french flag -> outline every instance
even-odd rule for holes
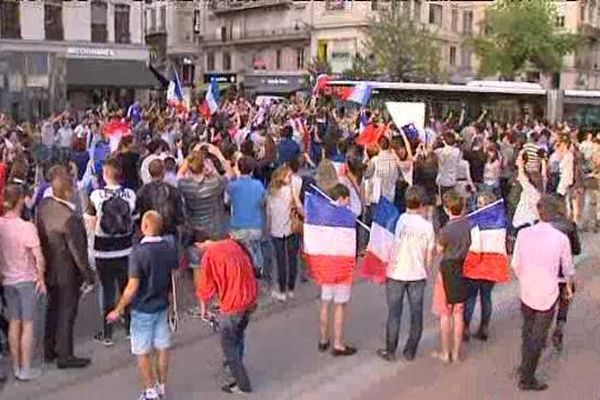
[[[363,106],[367,105],[371,97],[372,93],[372,89],[370,85],[366,82],[362,82],[350,88],[343,88],[340,92],[340,98],[346,101],[350,101],[361,104]]]
[[[205,118],[209,118],[219,110],[220,94],[219,88],[217,82],[214,80],[212,80],[209,85],[206,92],[204,100],[200,107],[200,112]]]
[[[377,205],[375,206],[369,241],[360,271],[360,275],[371,280],[376,283],[384,283],[391,254],[395,240],[395,230],[400,214],[393,204],[383,197],[381,197]]]
[[[178,109],[184,107],[184,102],[183,93],[180,81],[177,72],[173,68],[173,76],[169,84],[167,91],[167,104]]]
[[[510,280],[509,269],[509,260],[506,249],[506,232],[507,222],[505,214],[503,200],[501,199],[466,216],[471,224],[471,245],[463,266],[463,276],[467,278],[487,280],[499,283],[507,282]]]
[[[116,151],[120,142],[122,137],[129,136],[132,134],[132,130],[129,124],[119,119],[114,119],[106,124],[103,128],[103,132],[105,136],[109,139],[109,143],[111,151],[112,152]]]
[[[356,217],[349,208],[336,205],[329,200],[318,194],[307,193],[305,200],[305,219],[303,231],[304,243],[304,256],[312,277],[318,285],[338,284],[351,284],[353,279],[353,273],[356,266]]]

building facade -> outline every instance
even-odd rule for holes
[[[99,105],[104,100],[119,105],[123,105],[144,94],[146,90],[156,85],[156,81],[147,69],[148,51],[144,43],[143,28],[143,3],[111,0],[82,2],[42,1],[15,1],[8,0],[0,2],[0,109],[8,112],[18,119],[43,117],[55,111],[61,111],[70,106],[77,109],[87,108],[94,104]]]
[[[204,56],[202,80],[205,84],[214,79],[220,82],[236,83],[243,82],[245,90],[255,93],[268,92],[285,94],[300,89],[303,85],[304,70],[309,54],[311,35],[311,27],[306,21],[310,8],[310,2],[285,0],[259,0],[257,1],[208,1],[201,23],[201,40]]]
[[[204,61],[200,44],[201,14],[206,8],[206,2],[200,0],[186,1],[167,1],[145,0],[145,39],[150,52],[150,60],[152,67],[167,79],[171,77],[173,70],[176,70],[184,87],[190,87],[197,81],[197,74],[203,68],[200,64]]]

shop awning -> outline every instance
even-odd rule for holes
[[[249,86],[245,86],[245,90],[253,94],[260,94],[283,95],[289,95],[298,91],[306,90],[306,88],[299,84],[297,85],[265,85]]]
[[[104,87],[141,88],[151,88],[160,87],[160,83],[150,71],[147,65],[143,61],[123,60],[91,60],[67,59],[67,86],[95,87]]]

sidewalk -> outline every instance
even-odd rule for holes
[[[578,292],[567,328],[564,354],[556,355],[549,348],[542,360],[542,377],[548,377],[550,391],[540,394],[524,394],[518,391],[514,374],[520,351],[520,319],[517,282],[498,287],[494,292],[494,310],[490,340],[486,343],[472,341],[465,348],[465,361],[457,366],[445,366],[428,356],[437,344],[437,324],[430,312],[431,290],[426,293],[425,330],[418,355],[414,363],[399,362],[391,365],[379,360],[373,352],[382,345],[386,309],[383,288],[369,283],[359,283],[354,288],[347,328],[348,339],[360,348],[358,355],[345,359],[333,359],[329,354],[317,354],[317,288],[304,284],[298,292],[300,298],[285,306],[277,304],[263,308],[249,326],[247,364],[255,393],[246,397],[264,400],[331,399],[398,399],[402,398],[437,399],[566,399],[597,400],[600,393],[598,378],[600,362],[596,349],[600,348],[600,279],[595,270],[600,248],[594,247],[596,236],[585,236],[583,249],[589,249],[578,270],[583,286]],[[3,400],[31,399],[66,400],[135,399],[138,392],[136,367],[126,342],[119,342],[113,349],[105,349],[93,343],[86,343],[84,350],[94,358],[94,364],[89,370],[69,372],[49,369],[38,383],[27,384],[8,384],[1,396]],[[219,340],[203,322],[189,320],[176,335],[170,386],[171,390],[170,400],[236,398],[219,392],[221,354]],[[401,332],[406,333],[405,322]]]

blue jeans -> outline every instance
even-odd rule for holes
[[[298,266],[299,236],[297,235],[292,235],[284,238],[280,238],[272,237],[273,241],[277,263],[278,279],[279,289],[281,293],[285,293],[288,291],[294,291],[296,282]]]
[[[404,348],[403,353],[412,358],[416,353],[422,335],[423,327],[423,302],[426,280],[412,281],[399,281],[388,278],[386,282],[386,294],[388,306],[388,316],[386,328],[386,349],[388,353],[395,354],[398,344],[399,333],[403,308],[403,302],[405,294],[407,294],[409,303],[411,317],[410,322],[410,331],[409,336]]]
[[[468,281],[470,297],[465,301],[464,316],[464,322],[467,327],[470,323],[474,310],[478,293],[480,295],[481,317],[481,328],[486,329],[488,326],[491,318],[492,310],[492,303],[491,294],[495,283],[487,280],[477,280],[469,279]]]
[[[231,236],[243,244],[250,253],[252,257],[252,259],[255,269],[259,271],[262,276],[264,264],[264,259],[261,246],[262,232],[260,229],[239,229],[231,231]]]
[[[251,392],[251,386],[247,372],[243,364],[243,359],[245,344],[245,332],[249,322],[250,315],[250,311],[246,311],[237,314],[225,315],[221,322],[221,343],[226,363],[237,385],[243,392]]]

